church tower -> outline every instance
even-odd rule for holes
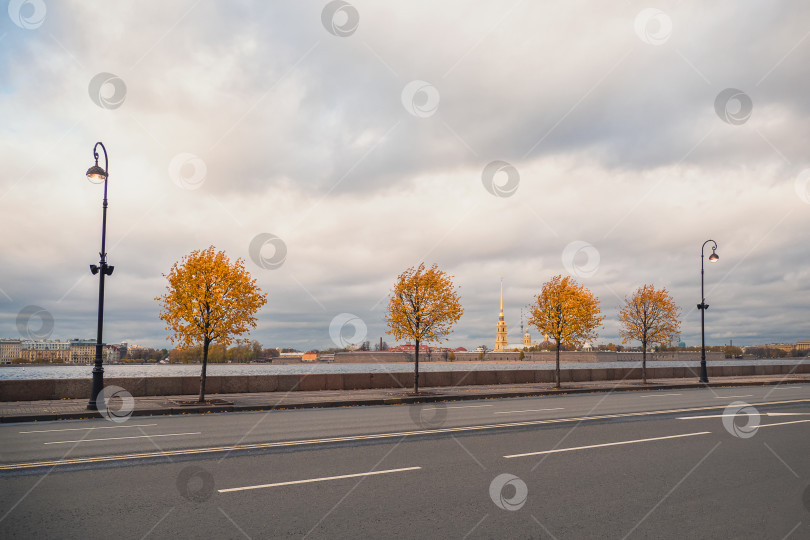
[[[504,352],[507,347],[507,326],[504,319],[503,306],[503,294],[502,279],[501,277],[500,298],[500,310],[499,319],[497,324],[496,337],[496,342],[494,352]]]
[[[526,327],[524,333],[523,316],[523,311],[521,308],[521,333],[523,341],[523,348],[532,348],[531,337],[530,332],[528,326]]]

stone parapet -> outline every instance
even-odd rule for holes
[[[207,376],[206,394],[219,394],[329,390],[352,390],[382,388],[410,388],[413,384],[413,373],[357,373]],[[428,372],[420,372],[420,387],[540,383],[554,382],[554,370],[483,370]],[[40,379],[36,380],[0,380],[0,401],[26,401],[89,398],[91,379]],[[121,386],[134,396],[196,395],[199,391],[199,376],[175,376],[169,377],[126,378],[105,378],[105,386]],[[810,364],[784,365],[771,365],[708,366],[708,377],[714,377],[801,374],[810,373]],[[571,382],[636,380],[641,378],[641,368],[605,368],[595,369],[561,368],[561,382]],[[647,368],[648,379],[679,378],[698,378],[699,367],[651,367]]]

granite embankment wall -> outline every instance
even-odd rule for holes
[[[337,373],[332,374],[208,376],[206,386],[207,394],[371,389],[376,388],[407,388],[413,385],[413,373]],[[538,383],[553,382],[554,370],[476,370],[478,371],[426,372],[420,374],[420,383],[422,387]],[[0,401],[25,401],[76,398],[89,399],[90,379],[41,379],[37,380],[0,380]],[[176,377],[105,378],[105,386],[121,386],[135,396],[196,395],[199,391],[199,376],[180,376]],[[795,374],[810,373],[810,364],[786,365],[708,366],[708,377]],[[596,369],[561,369],[561,382],[575,382],[641,379],[641,368],[600,368]],[[698,378],[699,367],[648,367],[648,379],[677,378]]]
[[[638,352],[592,352],[562,351],[561,356],[561,362],[575,362],[586,363],[628,361],[641,361],[642,353]],[[413,355],[405,353],[373,352],[349,352],[335,354],[335,363],[374,363],[413,362]],[[521,352],[501,352],[497,353],[489,351],[485,356],[485,361],[555,362],[556,352],[525,352],[523,361],[519,358]],[[659,361],[700,361],[700,351],[684,351],[680,352],[648,353],[647,360],[652,362]],[[454,353],[456,361],[479,361],[479,353],[470,351]],[[420,361],[448,361],[444,353],[433,353],[429,354],[420,353]],[[707,361],[725,360],[724,354],[719,352],[706,352]]]

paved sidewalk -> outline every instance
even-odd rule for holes
[[[549,383],[502,385],[480,385],[424,388],[417,396],[409,388],[329,391],[305,391],[207,395],[207,399],[219,399],[230,403],[222,405],[179,405],[177,401],[196,400],[197,396],[151,396],[134,398],[133,416],[171,415],[220,412],[275,410],[282,409],[384,405],[554,395],[627,391],[644,391],[712,387],[759,386],[810,383],[810,376],[806,374],[746,377],[713,377],[708,385],[700,384],[694,379],[657,379],[645,385],[638,380],[622,381],[566,382],[559,391]],[[0,402],[0,423],[43,421],[102,417],[100,413],[86,410],[87,399],[66,399],[46,401]]]

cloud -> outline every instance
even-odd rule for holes
[[[607,319],[601,340],[619,342],[615,316],[620,300],[642,282],[668,285],[684,312],[683,337],[693,344],[699,337],[699,245],[714,237],[722,260],[706,271],[708,341],[719,344],[737,334],[748,343],[807,339],[808,244],[805,239],[810,206],[797,195],[795,180],[807,166],[809,100],[803,86],[808,77],[807,7],[790,4],[744,7],[724,1],[708,8],[681,4],[666,8],[673,32],[660,46],[643,42],[633,28],[640,6],[610,8],[595,2],[501,5],[461,2],[354,3],[360,16],[357,31],[344,38],[328,33],[321,22],[321,3],[144,6],[126,1],[99,12],[79,3],[50,5],[41,27],[27,30],[4,21],[2,42],[0,219],[4,229],[0,275],[0,335],[16,337],[15,315],[27,305],[41,305],[55,316],[54,337],[88,337],[95,333],[97,282],[86,269],[99,258],[101,190],[84,180],[94,142],[102,139],[110,152],[108,253],[117,270],[108,282],[104,336],[152,345],[165,344],[156,302],[171,264],[192,250],[214,245],[246,260],[248,268],[271,297],[252,336],[268,346],[330,347],[329,323],[336,314],[353,313],[365,322],[372,342],[384,334],[384,301],[399,272],[424,260],[455,274],[466,311],[449,343],[470,347],[494,341],[498,278],[503,275],[510,342],[518,342],[520,312],[547,279],[566,270],[562,252],[573,242],[586,242],[599,253],[598,269],[580,280],[600,297]],[[250,241],[262,232],[279,236],[289,250],[282,266],[262,269],[250,260]],[[483,187],[481,175],[488,162],[507,161],[520,175],[514,195],[497,198]],[[750,118],[739,126],[722,121],[715,109],[716,96],[727,88],[739,88],[753,103]],[[402,89],[415,80],[432,84],[441,99],[428,117],[414,116],[402,105]],[[88,94],[91,81],[99,73],[115,74],[127,87],[119,108],[104,108]],[[178,156],[189,156],[181,166],[169,167]]]

